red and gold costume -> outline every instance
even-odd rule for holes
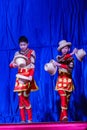
[[[63,56],[58,56],[57,59],[59,64],[60,62],[61,66],[59,68],[58,73],[58,77],[55,90],[57,90],[60,96],[61,102],[61,110],[60,121],[65,120],[69,119],[68,118],[68,113],[67,113],[69,98],[70,100],[70,95],[74,88],[74,86],[72,80],[72,75],[71,77],[73,67],[74,61],[73,57],[69,54],[67,54]]]
[[[34,78],[33,80],[35,65],[34,66],[35,62],[35,51],[33,50],[28,49],[24,52],[20,51],[16,52],[14,57],[20,54],[21,54],[27,57],[28,59],[27,64],[26,66],[22,68],[18,68],[18,75],[17,73],[18,77],[16,78],[15,89],[14,87],[14,92],[18,92],[19,100],[19,105],[21,120],[24,121],[26,120],[25,113],[25,109],[28,115],[28,121],[32,121],[32,110],[29,98],[30,91],[34,91],[38,90],[38,88],[36,84]],[[14,60],[14,58],[10,65],[10,67],[15,67],[13,66]],[[27,77],[28,79],[27,81],[25,78],[23,79],[23,77]]]

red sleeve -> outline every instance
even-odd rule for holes
[[[34,74],[34,69],[30,69],[29,73],[33,78]]]
[[[13,64],[11,62],[9,66],[10,68],[14,68]]]
[[[65,60],[71,57],[71,55],[70,54],[66,54],[64,57],[64,61]]]
[[[60,64],[62,65],[59,67],[63,68],[68,69],[68,66],[64,64]]]

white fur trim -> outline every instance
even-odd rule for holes
[[[19,106],[19,109],[23,109],[25,107],[23,106]]]
[[[23,93],[18,93],[18,96],[21,96],[22,94]]]
[[[33,50],[31,54],[35,57],[36,57],[35,51]]]
[[[31,123],[32,123],[32,120],[29,120],[26,122]]]
[[[30,104],[29,106],[24,108],[29,109],[31,108],[31,105]]]
[[[68,119],[67,116],[64,116],[62,119],[62,120],[67,119]]]
[[[30,96],[29,95],[28,93],[27,95],[25,90],[23,93],[23,95],[26,97]]]
[[[33,57],[31,57],[31,63],[35,63],[35,58]]]
[[[18,74],[16,74],[16,77],[22,79],[28,80],[31,81],[32,80],[32,76],[27,76],[29,77]]]

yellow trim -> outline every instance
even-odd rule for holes
[[[66,96],[66,94],[59,94],[62,96]]]

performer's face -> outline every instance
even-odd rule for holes
[[[22,51],[25,51],[28,47],[28,43],[24,42],[20,42],[19,46]]]
[[[67,54],[70,50],[69,46],[66,46],[62,48],[61,51],[63,55]]]

